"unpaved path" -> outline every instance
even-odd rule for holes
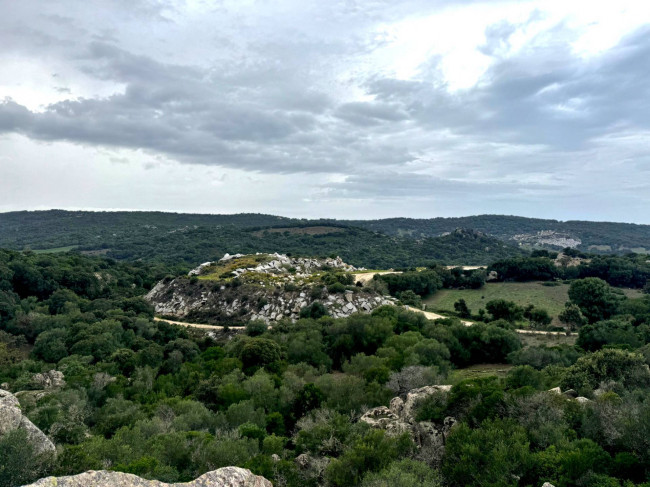
[[[181,326],[201,329],[224,330],[223,326],[193,323],[177,321],[155,317],[154,316],[154,321],[162,321]],[[427,319],[435,321],[436,320],[448,318],[442,315],[435,313],[422,310],[408,306],[404,306],[407,310],[423,314]],[[566,335],[566,333],[562,332],[518,329],[515,332],[523,334],[552,335]],[[472,326],[474,322],[462,320],[462,323],[466,326]],[[245,327],[231,326],[230,329],[242,329]],[[577,336],[579,333],[571,333],[572,336]],[[270,324],[268,328],[272,328]]]
[[[355,283],[361,282],[359,283],[365,284],[371,280],[375,274],[383,275],[388,274],[400,274],[403,272],[399,271],[389,270],[385,271],[365,272],[355,273]],[[484,266],[455,266],[444,266],[448,269],[452,269],[460,267],[464,270],[469,270],[484,269],[488,267]]]
[[[185,322],[175,321],[157,317],[153,317],[154,321],[162,321],[181,326],[188,327],[204,329],[223,330],[224,328],[223,326],[204,324],[200,324]],[[242,327],[229,327],[232,329],[244,328]]]
[[[555,335],[557,336],[566,335],[566,332],[552,331],[532,330],[520,329],[516,329],[515,331],[522,334],[541,335]],[[438,314],[425,311],[407,306],[405,308],[411,311],[419,313],[424,314],[427,319],[436,321],[434,320],[449,318]],[[466,326],[472,326],[475,322],[460,320]],[[579,333],[571,333],[571,336],[577,336]]]
[[[392,274],[398,274],[402,272],[389,270],[388,271],[368,272],[364,272],[355,274],[355,283],[361,283],[365,285],[367,283],[373,279],[374,275],[379,274],[379,275]]]

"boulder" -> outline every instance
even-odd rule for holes
[[[65,385],[64,375],[62,372],[55,370],[51,370],[43,373],[38,373],[33,376],[33,381],[37,384],[43,389],[59,388]]]
[[[0,389],[0,437],[16,429],[22,429],[26,431],[29,440],[33,443],[38,454],[49,451],[54,452],[55,447],[48,437],[26,417],[22,413],[18,399],[14,395],[7,391]]]
[[[407,394],[406,399],[400,409],[400,416],[407,419],[411,423],[414,419],[414,409],[418,401],[430,395],[440,392],[449,392],[453,386],[449,385],[433,385],[411,390]],[[398,407],[396,402],[396,407]]]
[[[590,399],[589,399],[585,397],[580,396],[575,398],[576,402],[583,404],[586,403],[590,402]]]
[[[59,477],[47,477],[25,487],[156,487],[272,487],[272,483],[263,477],[255,475],[247,469],[235,467],[226,467],[206,473],[190,483],[178,483],[168,484],[153,480],[146,480],[132,474],[109,471],[89,471],[78,475]]]
[[[415,420],[415,407],[418,401],[432,394],[440,392],[447,392],[451,389],[452,385],[433,385],[411,390],[407,394],[405,400],[400,397],[396,397],[391,400],[389,407],[381,406],[369,410],[359,419],[375,428],[384,429],[388,435],[395,436],[405,433],[409,433],[416,444],[420,447],[444,447],[444,443],[449,432],[456,422],[454,418],[447,417],[441,425],[430,422],[419,422]]]

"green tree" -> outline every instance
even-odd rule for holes
[[[579,306],[575,304],[570,302],[566,302],[564,310],[558,315],[559,320],[566,325],[569,331],[573,331],[577,330],[581,327],[587,323],[587,319],[583,315],[581,311]]]
[[[392,462],[387,468],[375,473],[372,472],[366,475],[360,485],[362,487],[440,487],[444,484],[439,473],[424,463],[409,459]]]
[[[613,294],[609,285],[604,281],[598,278],[592,277],[584,278],[572,282],[569,289],[569,297],[572,303],[576,304],[587,319],[591,323],[607,319],[616,312],[618,305],[618,298]]]
[[[460,318],[470,318],[471,316],[471,311],[468,307],[465,300],[461,298],[462,299],[460,299],[454,303],[454,309]]]
[[[30,483],[42,477],[47,476],[53,464],[53,455],[49,452],[39,452],[37,448],[29,438],[27,432],[23,429],[17,429],[0,436],[0,487],[13,487]]]
[[[491,315],[493,320],[503,319],[509,322],[514,322],[522,319],[524,310],[514,302],[508,301],[501,299],[495,299],[497,300],[492,300],[486,303],[486,309]]]
[[[271,340],[263,338],[251,338],[245,342],[240,352],[240,356],[244,369],[248,369],[252,367],[268,367],[282,359],[282,347],[275,342]]]
[[[512,421],[503,420],[485,421],[480,428],[474,430],[465,424],[460,424],[453,429],[447,441],[442,466],[442,470],[448,482],[452,485],[468,487],[517,487],[518,479],[525,475],[531,464],[531,455],[525,430]]]

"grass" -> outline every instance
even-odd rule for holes
[[[461,298],[465,300],[472,313],[477,313],[480,308],[484,308],[487,302],[494,299],[502,299],[514,302],[523,307],[531,304],[538,308],[546,309],[554,318],[553,325],[558,325],[557,315],[564,309],[565,302],[569,300],[568,295],[569,284],[558,283],[554,286],[546,286],[539,282],[507,282],[503,283],[486,283],[483,288],[476,290],[469,289],[463,290],[457,290],[443,289],[423,301],[429,311],[454,312],[453,304]],[[620,289],[628,298],[637,298],[642,295],[641,291],[636,289]]]
[[[452,371],[449,380],[450,384],[455,384],[463,380],[492,376],[496,376],[500,378],[504,378],[513,366],[509,364],[478,364],[469,367]]]
[[[227,261],[215,263],[204,270],[205,274],[200,275],[198,279],[207,280],[221,280],[229,278],[228,274],[233,271],[239,268],[253,268],[259,265],[270,261],[271,257],[266,254],[261,254],[259,255],[247,255],[239,258],[235,258]]]
[[[503,299],[514,302],[521,306],[533,305],[547,310],[551,316],[556,316],[564,309],[564,304],[568,299],[569,284],[560,284],[556,286],[545,286],[538,282],[513,283],[507,282],[505,283],[486,283],[483,288],[476,290],[453,290],[445,289],[424,300],[429,310],[454,311],[454,303],[460,299],[464,299],[473,313],[477,313],[480,308],[484,308],[487,302],[494,299]]]
[[[569,284],[559,283],[555,286],[546,286],[539,282],[488,282],[480,289],[443,289],[423,301],[429,311],[437,311],[441,313],[454,311],[454,303],[460,299],[464,299],[472,313],[477,313],[479,309],[485,308],[485,303],[494,299],[504,299],[508,301],[513,301],[519,305],[524,307],[531,304],[537,308],[544,308],[553,318],[553,326],[560,326],[557,316],[564,308],[564,304],[569,300]],[[618,289],[629,298],[637,298],[642,296],[640,289]]]
[[[63,253],[68,252],[77,248],[76,244],[71,246],[59,247],[55,248],[43,249],[34,249],[33,252],[37,254],[54,253]]]

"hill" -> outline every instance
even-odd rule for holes
[[[45,212],[21,212],[0,214],[0,247],[21,250],[27,248],[50,252],[72,250],[88,255],[103,255],[121,260],[157,261],[173,264],[184,263],[190,266],[209,260],[216,260],[226,253],[249,254],[259,252],[271,253],[279,251],[298,256],[339,256],[353,265],[374,269],[419,266],[433,262],[468,265],[488,264],[496,260],[523,254],[518,248],[482,233],[458,230],[442,237],[413,238],[384,234],[338,222],[295,220],[268,215],[249,214],[233,215],[188,215],[153,212],[71,212],[54,210]]]
[[[591,252],[620,253],[629,252],[646,253],[650,252],[650,225],[642,225],[626,223],[582,221],[562,221],[498,215],[480,215],[466,217],[421,219],[399,218],[351,221],[347,223],[388,235],[405,236],[417,238],[440,236],[457,228],[471,228],[506,241],[527,247],[540,247],[557,248],[572,247]]]

